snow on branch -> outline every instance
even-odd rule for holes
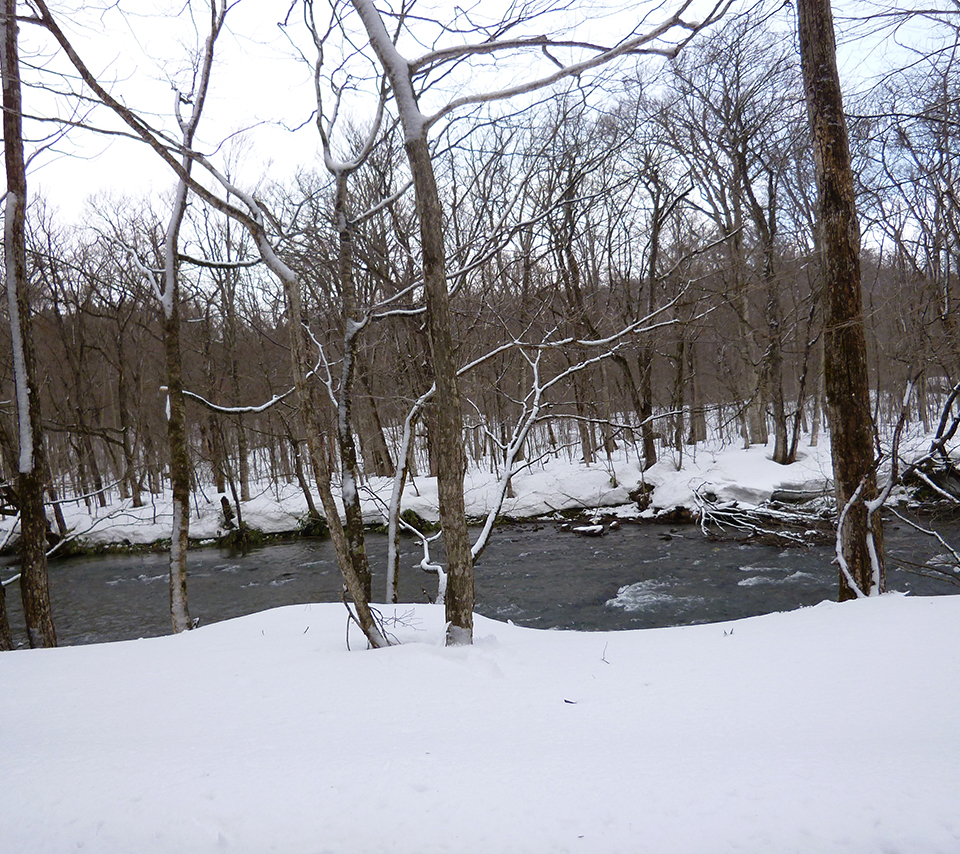
[[[411,64],[411,69],[421,74],[440,64],[468,56],[539,47],[559,67],[557,71],[515,86],[495,91],[466,95],[452,100],[437,112],[423,121],[427,129],[445,116],[463,106],[501,101],[549,87],[560,81],[600,67],[622,56],[640,54],[674,57],[696,33],[720,19],[732,4],[732,0],[720,0],[701,22],[686,21],[683,16],[693,4],[693,0],[685,0],[678,11],[657,26],[646,32],[634,35],[612,47],[576,42],[561,42],[542,36],[499,42],[495,41],[455,47],[428,54]],[[596,55],[564,66],[548,54],[548,50],[552,47],[577,47],[589,51],[594,51]],[[685,34],[679,41],[669,46],[657,44],[670,33],[678,30]]]
[[[843,554],[843,530],[846,519],[851,509],[859,500],[866,482],[862,480],[842,509],[838,518],[835,551],[835,561],[838,565],[850,589],[854,591],[856,598],[867,598],[867,595],[858,585],[851,572],[848,564]],[[875,548],[870,557],[875,558]],[[872,542],[872,534],[870,538]]]
[[[225,262],[227,261],[213,261],[197,258],[178,252],[176,256],[178,260],[201,268],[221,270],[232,270],[250,268],[257,266],[263,263],[263,259],[259,258],[243,261]]]
[[[227,407],[215,404],[200,395],[188,390],[183,390],[183,395],[199,403],[209,410],[222,414],[254,414],[266,411],[295,392],[296,388],[292,388],[280,395],[275,395],[268,401],[259,405]]]

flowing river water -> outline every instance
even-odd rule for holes
[[[705,539],[698,527],[625,524],[601,537],[581,537],[552,523],[523,523],[499,528],[475,569],[478,613],[532,627],[591,630],[617,630],[721,621],[811,605],[837,596],[837,572],[829,546],[785,547]],[[61,646],[163,635],[169,632],[167,555],[151,554],[73,557],[50,562],[51,598]],[[329,540],[295,540],[269,545],[242,555],[210,547],[190,552],[188,590],[191,615],[209,623],[288,604],[339,601],[342,581]],[[960,594],[958,585],[905,571],[907,566],[936,564],[945,549],[897,521],[886,526],[887,588],[922,595]],[[436,593],[437,579],[414,567],[423,554],[415,539],[403,540],[400,593],[402,602],[424,602]],[[386,537],[369,535],[368,548],[374,572],[374,599],[383,600]],[[7,605],[15,642],[25,642],[17,585],[7,587]],[[954,521],[945,528],[948,541],[960,542],[960,530]],[[395,606],[380,608],[390,616]]]

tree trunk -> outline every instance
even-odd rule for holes
[[[0,651],[8,651],[14,648],[6,609],[5,590],[2,584],[0,584]]]
[[[359,466],[352,419],[356,360],[360,336],[369,319],[360,315],[357,304],[353,271],[353,235],[347,212],[347,171],[336,172],[336,189],[334,215],[338,236],[338,273],[341,297],[342,320],[344,325],[344,351],[340,387],[337,403],[337,438],[341,467],[341,495],[345,519],[344,530],[349,560],[368,603],[372,597],[372,577],[366,552],[361,503],[359,493]]]
[[[683,332],[676,344],[677,350],[675,362],[676,366],[672,403],[673,412],[671,416],[671,439],[672,445],[682,460],[684,420],[684,412],[687,382],[686,371],[686,343]]]
[[[347,590],[354,603],[357,621],[372,647],[381,648],[390,645],[379,628],[369,605],[369,596],[365,590],[365,581],[355,572],[343,526],[331,489],[331,471],[324,434],[320,421],[323,408],[317,388],[317,379],[310,376],[312,367],[308,358],[308,340],[303,324],[300,283],[294,272],[279,260],[263,234],[258,234],[258,244],[262,255],[272,270],[281,277],[289,323],[291,363],[294,382],[300,404],[310,458],[327,524]]]
[[[426,307],[426,322],[434,380],[437,390],[434,400],[436,414],[435,451],[437,455],[439,511],[447,562],[448,583],[445,604],[447,623],[446,641],[447,645],[472,643],[475,596],[473,566],[465,512],[463,489],[466,461],[462,432],[462,415],[447,287],[445,239],[441,202],[427,140],[427,128],[419,108],[411,77],[411,66],[398,54],[376,7],[365,0],[352,0],[392,88],[405,138],[404,144],[414,188],[416,209],[420,228],[423,282]]]
[[[687,355],[689,398],[689,430],[687,438],[687,444],[693,446],[707,440],[707,431],[706,412],[702,396],[697,361],[695,337],[688,342],[686,349]]]
[[[373,471],[377,476],[393,478],[395,472],[395,468],[385,436],[384,429],[378,406],[371,392],[367,376],[366,367],[363,363],[357,363],[357,369],[358,379],[365,398],[368,416],[363,418],[364,428],[361,432],[361,447],[365,449],[365,461],[368,465],[372,465]]]
[[[442,209],[426,138],[422,135],[407,139],[405,146],[413,178],[418,216],[420,222],[424,283],[427,311],[427,325],[433,372],[437,390],[434,400],[436,431],[434,438],[438,469],[438,494],[440,518],[447,563],[447,587],[445,599],[448,644],[472,643],[475,596],[473,566],[464,504],[463,485],[466,463],[463,441],[461,401],[457,377],[447,285]]]
[[[166,364],[167,402],[167,430],[170,459],[170,473],[173,504],[173,518],[169,561],[170,609],[174,632],[181,632],[191,627],[187,598],[187,555],[189,543],[190,462],[187,444],[179,329],[178,288],[173,290],[172,309],[164,319],[164,345]]]
[[[9,307],[19,434],[18,487],[21,515],[21,594],[30,647],[51,647],[57,644],[50,603],[46,553],[48,524],[44,509],[43,476],[46,469],[31,323],[26,264],[25,229],[27,190],[22,131],[22,110],[15,0],[4,0],[2,48],[0,54],[3,90],[3,133],[7,188],[4,229],[4,264]]]
[[[639,388],[641,399],[641,408],[639,412],[641,420],[641,431],[644,461],[643,466],[644,472],[657,463],[656,438],[653,423],[653,389],[652,384],[653,348],[649,346],[643,346],[638,354],[637,358],[639,374]]]
[[[854,582],[862,594],[884,592],[882,537],[879,518],[870,519],[865,504],[877,494],[860,276],[860,237],[856,211],[853,175],[839,79],[832,14],[829,0],[798,0],[798,18],[801,58],[816,165],[826,304],[825,339],[825,384],[832,443],[832,458],[838,507],[842,510],[860,489],[860,500],[853,503],[840,535],[842,553]],[[857,594],[841,570],[839,599],[849,599]],[[871,560],[868,543],[872,520],[876,563]]]
[[[118,378],[117,385],[118,397],[117,406],[125,470],[122,477],[133,500],[133,507],[138,508],[143,506],[140,484],[136,474],[136,465],[133,432],[128,406],[129,396],[122,342],[117,342],[120,346],[120,358],[118,362]]]
[[[303,459],[300,449],[300,443],[293,433],[288,423],[283,421],[292,451],[296,479],[304,496],[308,511],[309,520],[318,520],[321,516],[316,507],[304,472]]]

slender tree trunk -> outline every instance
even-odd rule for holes
[[[250,489],[249,485],[250,479],[249,451],[246,432],[243,422],[242,417],[238,416],[235,420],[235,428],[237,439],[238,467],[238,475],[240,487],[240,501],[245,502],[250,500]]]
[[[672,444],[675,450],[682,455],[683,447],[684,413],[687,383],[686,368],[687,364],[685,330],[681,330],[681,336],[677,342],[676,365],[673,393],[672,437]]]
[[[362,447],[369,448],[369,456],[372,462],[374,472],[377,476],[393,478],[395,468],[385,436],[383,424],[377,403],[371,392],[367,375],[366,366],[362,363],[357,363],[357,369],[358,379],[366,400],[366,405],[369,412],[369,417],[365,419],[366,429],[361,432]],[[368,438],[363,442],[364,434]]]
[[[879,518],[870,519],[865,504],[876,496],[875,464],[860,276],[860,238],[855,201],[854,182],[837,65],[832,13],[829,0],[798,0],[798,18],[801,59],[816,166],[826,302],[825,341],[825,382],[831,434],[833,467],[838,507],[842,510],[859,489],[861,499],[852,505],[841,533],[841,550],[854,582],[863,594],[884,592],[882,537]],[[856,595],[841,570],[839,596],[842,601]],[[876,563],[872,562],[869,547],[872,521]]]
[[[103,479],[97,459],[94,447],[89,433],[85,432],[81,437],[80,441],[83,454],[87,460],[87,466],[91,474],[93,490],[96,497],[97,505],[102,508],[106,508],[106,497],[104,493],[104,486]],[[81,422],[82,429],[88,429],[83,426],[83,422]]]
[[[5,598],[5,588],[0,583],[0,651],[8,651],[14,649],[12,636],[10,631]]]
[[[767,330],[767,349],[764,360],[765,396],[771,405],[775,439],[773,455],[773,461],[783,465],[792,462],[788,445],[787,417],[783,383],[782,314],[779,294],[773,268],[772,247],[768,247],[764,253],[770,256],[764,260],[765,270],[764,275],[766,291],[765,311]]]
[[[694,445],[707,440],[707,432],[706,413],[699,375],[695,336],[688,342],[687,349],[688,380],[689,388],[689,430],[687,438],[687,445]]]
[[[185,402],[183,391],[179,327],[178,288],[174,288],[171,309],[164,319],[164,346],[166,365],[167,399],[167,433],[170,456],[170,471],[173,506],[173,518],[169,564],[170,604],[174,632],[181,632],[191,627],[187,598],[187,557],[189,542],[190,465],[186,434]]]
[[[344,331],[344,352],[339,395],[337,403],[337,441],[341,465],[341,494],[345,519],[344,532],[350,562],[368,603],[372,596],[372,577],[366,552],[361,503],[358,489],[359,481],[359,465],[352,419],[356,357],[360,336],[369,319],[360,315],[357,304],[353,271],[353,232],[347,213],[347,171],[341,171],[336,174],[336,191],[334,207],[334,217],[338,234],[338,276],[340,285]]]
[[[577,424],[580,440],[582,458],[585,465],[590,466],[595,462],[596,447],[593,424],[591,422],[586,400],[585,379],[582,371],[573,378],[573,386],[577,419]]]
[[[326,521],[348,593],[353,600],[357,621],[372,647],[381,648],[390,645],[379,628],[369,605],[369,596],[366,592],[364,581],[355,571],[340,515],[331,488],[331,469],[320,418],[323,408],[317,388],[317,378],[308,379],[311,365],[308,356],[308,339],[303,324],[300,283],[295,273],[281,261],[262,233],[257,236],[260,253],[270,269],[281,278],[289,322],[291,365],[309,452]]]
[[[448,645],[472,643],[475,596],[473,567],[463,492],[466,459],[463,442],[461,400],[456,368],[446,271],[445,236],[441,202],[427,140],[427,129],[417,103],[409,66],[397,52],[377,9],[368,0],[352,0],[393,90],[405,138],[405,149],[413,182],[420,233],[427,330],[436,392],[434,403],[436,414],[435,450],[437,454],[439,511],[447,562],[448,583],[445,604],[447,623],[446,641]]]
[[[133,506],[138,508],[143,506],[140,484],[136,474],[136,466],[133,433],[128,405],[129,394],[123,350],[121,346],[118,368],[118,416],[120,429],[125,470],[123,474],[123,479],[133,500]]]
[[[653,357],[653,348],[649,346],[643,346],[638,354],[639,388],[641,399],[641,406],[639,413],[641,420],[641,432],[644,458],[643,469],[647,470],[657,463],[656,437],[653,422],[653,390],[652,379]]]
[[[311,491],[304,472],[303,459],[300,449],[300,443],[294,435],[288,423],[284,421],[284,425],[292,452],[295,476],[303,494],[308,508],[308,515],[310,520],[319,519],[321,515],[315,505]]]
[[[25,230],[27,190],[22,131],[22,110],[15,0],[4,0],[2,23],[3,35],[0,57],[3,91],[3,131],[7,189],[4,228],[4,250],[5,276],[9,307],[19,434],[18,487],[21,516],[21,594],[30,647],[51,647],[57,644],[51,609],[46,555],[48,522],[45,513],[43,476],[46,470],[31,320],[26,261]]]

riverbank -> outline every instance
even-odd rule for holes
[[[735,502],[746,509],[767,501],[776,493],[824,494],[830,487],[831,473],[829,442],[822,439],[817,446],[802,445],[797,463],[783,467],[771,461],[769,447],[755,445],[748,449],[726,446],[686,448],[684,455],[665,454],[656,465],[644,473],[632,448],[621,449],[609,458],[589,466],[561,455],[538,461],[516,475],[499,514],[504,519],[520,520],[581,511],[597,511],[622,519],[645,519],[681,510],[696,514],[705,497],[720,502]],[[61,505],[73,550],[88,552],[163,548],[169,539],[172,521],[172,504],[169,491],[159,495],[145,494],[142,508],[107,492],[102,508],[97,499],[64,501]],[[300,488],[294,483],[267,483],[254,486],[250,500],[240,505],[240,518],[251,530],[268,537],[298,535],[309,521],[307,504]],[[195,545],[216,542],[231,530],[225,523],[221,497],[208,483],[193,493],[189,534]],[[465,505],[470,518],[482,519],[495,504],[499,474],[492,464],[487,470],[471,469],[465,479]],[[432,522],[439,518],[436,479],[418,476],[406,485],[401,506]],[[366,524],[373,526],[383,524],[393,481],[386,478],[369,478],[362,484],[361,499]],[[0,520],[0,542],[6,538],[15,520],[7,516]]]

